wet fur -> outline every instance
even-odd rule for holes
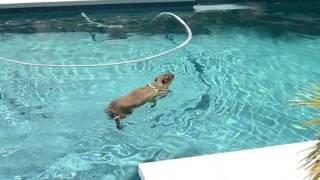
[[[162,74],[156,78],[154,82],[150,83],[151,85],[152,86],[146,85],[144,86],[136,89],[131,92],[127,95],[119,98],[111,102],[107,108],[106,107],[105,112],[114,120],[115,120],[117,128],[120,129],[122,128],[120,122],[120,120],[125,118],[132,113],[134,109],[143,105],[148,102],[153,103],[154,107],[156,103],[156,99],[159,97],[162,97],[167,95],[169,90],[169,86],[174,78],[174,74]],[[154,88],[153,88],[151,87],[156,87],[159,91],[158,94]]]

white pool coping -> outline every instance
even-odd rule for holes
[[[145,163],[139,164],[139,174],[142,180],[224,180],[304,180],[308,180],[307,176],[307,172],[299,168],[301,165],[301,160],[308,154],[309,150],[308,148],[313,146],[317,141],[310,141],[308,142],[296,143],[276,146],[231,152],[193,157],[162,161]]]
[[[193,8],[196,12],[200,12],[215,11],[221,11],[232,10],[249,9],[256,9],[256,7],[244,5],[234,4],[222,4],[220,5],[194,5]]]
[[[180,2],[193,2],[196,0],[0,0],[0,9],[19,8],[41,7],[45,7],[66,6],[71,6],[78,5],[76,6],[83,5],[96,5],[127,4],[148,3],[159,3]]]

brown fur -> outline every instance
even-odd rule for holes
[[[165,96],[168,94],[169,86],[174,78],[174,74],[162,74],[155,79],[155,81],[143,87],[138,88],[131,92],[126,96],[121,97],[111,102],[109,105],[105,110],[105,111],[111,118],[115,120],[118,129],[121,129],[120,120],[125,118],[130,114],[133,112],[134,108],[136,108],[143,105],[148,102],[154,103],[154,107],[156,102],[156,98],[161,96]]]

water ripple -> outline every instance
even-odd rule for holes
[[[312,117],[309,110],[292,107],[286,102],[293,97],[299,86],[304,86],[306,82],[318,83],[319,56],[318,45],[320,40],[317,36],[308,39],[292,34],[282,38],[263,36],[255,31],[244,28],[226,27],[217,21],[218,26],[208,26],[209,32],[194,36],[192,43],[186,48],[151,62],[106,68],[33,68],[3,63],[3,69],[0,73],[0,162],[0,179],[8,177],[38,179],[138,179],[137,167],[139,163],[212,153],[222,152],[309,140],[314,138],[315,129],[302,126],[302,120]],[[83,32],[64,33],[12,34],[0,34],[0,53],[9,57],[26,59],[34,62],[38,61],[54,63],[97,63],[141,57],[172,47],[185,37],[176,31],[165,34],[126,33],[125,39],[116,38],[114,35],[106,34],[111,39],[101,43],[93,42],[88,34]],[[114,99],[127,93],[133,89],[153,81],[156,76],[165,72],[173,72],[176,76],[171,86],[172,93],[158,101],[156,108],[150,108],[149,104],[135,110],[133,114],[123,121],[124,129],[120,131],[116,129],[113,121],[108,120],[103,110]]]

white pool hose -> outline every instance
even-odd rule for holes
[[[127,60],[119,62],[115,61],[110,63],[92,64],[53,64],[35,63],[27,62],[8,58],[2,57],[0,57],[0,60],[22,65],[32,66],[49,67],[92,67],[109,66],[120,65],[134,63],[142,62],[154,59],[159,57],[177,50],[187,45],[192,38],[192,32],[189,26],[178,16],[172,13],[168,12],[163,12],[155,17],[159,17],[165,15],[169,15],[175,18],[183,25],[187,32],[188,36],[186,40],[184,42],[177,46],[173,48],[159,53],[151,56],[145,57],[138,59]],[[85,18],[87,22],[98,25],[100,27],[108,27],[105,25],[92,21],[89,17],[84,14],[86,13],[81,13],[84,18]]]

